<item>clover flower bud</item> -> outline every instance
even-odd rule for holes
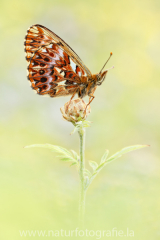
[[[60,108],[63,118],[68,121],[73,123],[76,122],[82,121],[86,119],[90,112],[91,111],[90,106],[89,104],[86,110],[86,108],[87,104],[82,99],[78,98],[79,99],[72,100],[66,103],[65,104],[64,106]]]

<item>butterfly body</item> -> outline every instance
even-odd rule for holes
[[[66,43],[59,37],[54,33],[45,27],[40,25],[33,25],[28,29],[25,40],[25,45],[26,59],[28,63],[28,78],[31,83],[31,86],[38,94],[43,95],[47,94],[51,97],[56,97],[63,96],[72,95],[72,99],[77,92],[79,98],[82,98],[87,95],[91,98],[90,103],[94,98],[93,94],[96,89],[98,85],[101,85],[108,71],[101,72],[97,74],[91,74],[90,70],[87,68],[79,57],[67,43]]]

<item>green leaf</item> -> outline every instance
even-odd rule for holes
[[[72,166],[78,164],[78,162],[74,162],[69,166]]]
[[[71,150],[72,153],[76,161],[78,161],[79,157],[77,153],[73,150]]]
[[[53,151],[54,152],[61,154],[57,157],[64,158],[68,158],[71,162],[71,158],[73,162],[74,160],[74,159],[71,152],[66,149],[56,145],[46,144],[37,144],[33,145],[27,146],[25,148],[39,147],[43,148],[47,148]]]
[[[88,186],[87,184],[85,188],[87,189],[97,175],[102,169],[103,167],[112,161],[120,157],[124,154],[131,151],[139,149],[144,147],[148,147],[150,145],[133,145],[135,146],[131,146],[124,148],[120,151],[116,153],[110,157],[98,166],[93,173],[90,178],[89,181]]]
[[[98,164],[94,161],[89,161],[90,166],[92,167],[93,171],[95,171],[98,166]]]
[[[132,145],[134,146],[129,146],[124,148],[120,151],[121,153],[122,154],[132,151],[142,148],[150,146],[148,145]]]
[[[105,162],[101,164],[96,168],[96,170],[92,175],[98,171],[100,171],[104,166],[107,162]]]
[[[73,159],[71,158],[62,158],[59,160],[64,161],[73,161]]]
[[[148,147],[150,145],[133,145],[135,146],[131,146],[124,148],[120,151],[116,153],[110,157],[106,160],[106,163],[110,162],[120,157],[124,154],[130,152],[144,147]]]
[[[90,177],[92,174],[91,173],[88,169],[84,169],[84,174],[85,174]]]
[[[109,150],[106,150],[106,151],[102,157],[100,163],[101,164],[105,162],[108,156],[109,152]]]
[[[61,154],[67,155],[71,157],[72,157],[72,156],[71,152],[66,149],[59,146],[52,145],[53,147],[53,149],[52,150],[56,152],[63,153]]]

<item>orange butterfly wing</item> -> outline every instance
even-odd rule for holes
[[[85,88],[84,80],[82,82],[82,78],[87,80],[92,75],[88,68],[84,65],[82,61],[74,51],[59,37],[48,29],[40,25],[32,25],[27,32],[25,43],[26,59],[28,63],[28,79],[30,80],[32,88],[36,90],[38,94],[45,95],[43,94],[48,94],[53,97],[68,95],[75,93],[76,90]]]

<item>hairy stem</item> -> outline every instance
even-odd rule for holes
[[[80,225],[83,229],[84,225],[85,209],[85,180],[84,176],[85,162],[84,154],[85,148],[85,131],[83,125],[82,125],[78,131],[80,140],[80,166],[79,170],[80,182],[80,192],[79,209],[79,219]]]

